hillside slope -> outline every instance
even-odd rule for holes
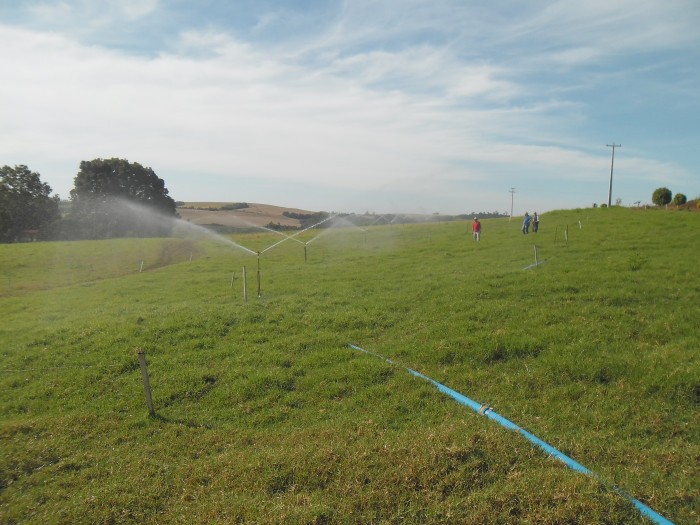
[[[219,208],[229,203],[215,202],[192,202],[176,209],[183,219],[199,225],[211,225],[216,224],[229,227],[264,226],[273,223],[296,228],[300,226],[300,221],[283,215],[286,212],[297,214],[312,214],[316,212],[295,208],[253,203],[247,203],[248,207],[235,210],[222,210],[212,211],[203,208]]]

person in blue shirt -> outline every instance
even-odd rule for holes
[[[525,212],[525,214],[522,229],[523,234],[527,234],[529,233],[529,229],[530,223],[532,219],[528,212]]]

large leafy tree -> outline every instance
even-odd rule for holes
[[[652,202],[657,205],[660,206],[666,205],[670,203],[672,198],[672,191],[665,187],[661,187],[656,189],[653,193],[652,198]]]
[[[80,236],[87,238],[105,238],[135,236],[155,236],[168,235],[172,224],[171,218],[177,215],[175,201],[169,196],[163,180],[157,176],[152,169],[123,159],[111,158],[80,162],[80,170],[74,180],[74,187],[70,193],[72,202],[71,219]]]
[[[13,242],[24,238],[45,239],[51,236],[56,223],[60,219],[59,204],[60,200],[58,196],[51,197],[52,189],[48,184],[41,182],[39,174],[30,170],[26,165],[17,165],[13,168],[6,165],[0,168],[0,242]]]

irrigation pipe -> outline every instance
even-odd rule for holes
[[[467,406],[482,415],[497,422],[505,428],[521,433],[527,439],[550,455],[564,463],[568,467],[576,471],[598,478],[595,474],[588,469],[540,439],[495,412],[489,405],[477,403],[469,398],[416,371],[398,364],[391,360],[373,352],[364,349],[352,344],[348,343],[351,348],[382,359],[395,366],[400,366],[412,374],[429,382],[436,386],[438,390],[446,394],[462,404]],[[614,490],[629,500],[638,510],[641,514],[659,525],[673,525],[673,523],[632,497],[624,491],[613,485]]]
[[[545,263],[548,260],[544,259],[546,260],[539,261],[528,266],[522,269],[525,270],[526,270],[537,266]]]

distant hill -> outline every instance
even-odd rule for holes
[[[300,220],[284,215],[286,211],[290,215],[300,215],[313,214],[317,212],[293,208],[253,203],[203,202],[187,202],[177,208],[177,211],[182,218],[195,224],[219,226],[223,229],[252,227],[257,226],[266,226],[271,223],[297,228],[301,225]],[[234,209],[237,205],[242,207]]]

